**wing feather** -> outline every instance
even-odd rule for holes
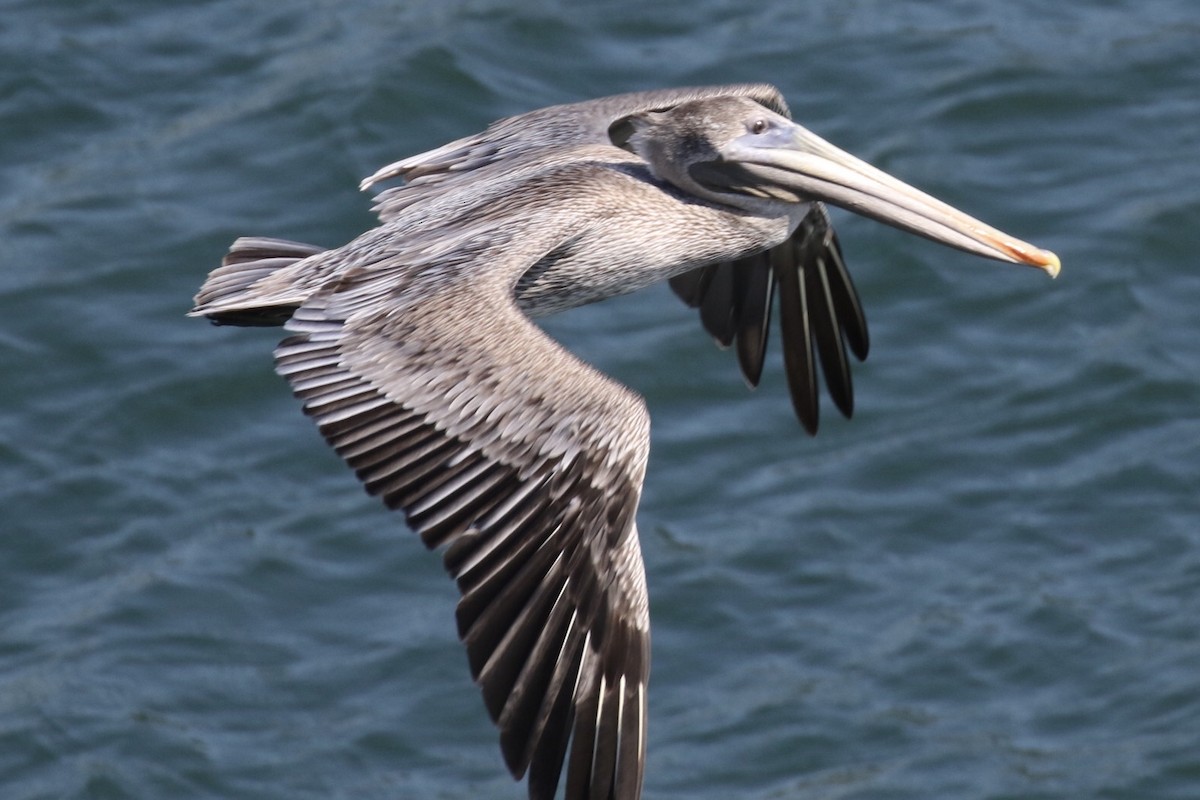
[[[644,699],[649,666],[648,610],[634,518],[648,451],[648,419],[642,400],[565,352],[520,314],[511,300],[477,285],[447,284],[401,308],[373,310],[378,278],[351,276],[305,303],[276,355],[278,367],[324,435],[373,494],[404,513],[410,526],[430,548],[445,546],[443,562],[462,592],[456,616],[472,673],[499,732],[505,763],[516,778],[529,773],[530,798],[553,798],[565,761],[571,781],[592,791],[587,797],[633,800],[640,795],[644,753]]]
[[[688,101],[725,96],[748,97],[778,113],[790,116],[785,99],[776,87],[765,84],[733,84],[735,85],[677,88],[628,93],[574,103],[551,106],[499,120],[481,132],[385,166],[361,183],[363,189],[385,180],[402,176],[410,186],[455,181],[462,175],[471,180],[471,173],[500,162],[511,163],[541,151],[572,148],[580,145],[613,143],[613,128],[630,116],[649,111],[662,111]],[[402,189],[384,191],[376,199],[376,210],[384,222],[390,219],[396,208],[391,201],[404,197]],[[400,202],[400,207],[407,207],[408,202]]]
[[[846,348],[860,361],[865,360],[870,349],[866,318],[824,205],[816,202],[789,239],[768,252],[730,263],[708,265],[672,278],[670,287],[690,307],[699,307],[702,324],[722,348],[734,343],[743,374],[750,386],[757,386],[766,349],[773,294],[778,293],[786,377],[796,415],[809,434],[817,433],[819,418],[819,385],[815,366],[819,359],[828,391],[837,408],[848,418],[853,412],[853,385]],[[734,284],[725,273],[740,276]]]

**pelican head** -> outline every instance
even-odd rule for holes
[[[992,259],[1035,266],[1056,277],[1061,263],[1056,255],[1008,235],[867,164],[826,141],[787,118],[745,97],[718,97],[683,103],[667,110],[646,112],[625,118],[609,129],[612,140],[644,158],[656,176],[690,194],[758,214],[788,214],[798,221],[811,202],[824,201],[950,247]]]

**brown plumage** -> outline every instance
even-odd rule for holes
[[[795,410],[809,432],[817,430],[817,359],[836,405],[848,416],[854,405],[846,350],[861,360],[869,349],[865,322],[822,198],[969,252],[1057,271],[1057,259],[965,216],[843,154],[787,120],[787,105],[774,87],[755,85],[645,92],[544,109],[497,122],[483,132],[383,168],[363,184],[400,176],[407,183],[376,198],[382,225],[333,250],[266,238],[239,239],[198,293],[192,314],[234,325],[284,325],[292,333],[275,351],[276,365],[323,434],[372,493],[400,511],[429,548],[443,548],[444,565],[459,585],[458,629],[511,773],[528,777],[530,798],[552,798],[566,764],[566,798],[638,798],[644,769],[649,641],[648,601],[635,520],[648,453],[649,417],[641,398],[566,352],[530,320],[667,280],[720,344],[733,345],[748,383],[760,380],[774,295],[780,296],[784,359]]]

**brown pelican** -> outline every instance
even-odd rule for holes
[[[276,365],[321,431],[372,492],[399,510],[429,548],[444,547],[444,563],[463,594],[456,613],[459,634],[514,778],[527,777],[530,798],[553,798],[566,762],[566,798],[638,798],[643,779],[649,646],[647,592],[635,521],[648,452],[649,418],[642,398],[567,353],[530,319],[669,280],[721,342],[736,342],[741,367],[751,384],[759,380],[773,294],[779,289],[785,362],[796,412],[810,432],[817,427],[815,351],[836,404],[849,416],[852,402],[845,347],[862,359],[868,346],[865,322],[821,200],[980,256],[1058,271],[1058,257],[1008,236],[859,161],[790,121],[783,97],[772,86],[748,85],[636,93],[543,109],[496,122],[483,132],[385,167],[363,184],[401,176],[407,183],[376,198],[382,225],[331,251],[275,239],[241,238],[201,288],[192,313],[225,325],[284,325],[292,333],[275,350]]]

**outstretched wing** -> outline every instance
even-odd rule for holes
[[[703,326],[723,348],[735,343],[740,368],[749,386],[758,386],[764,362],[774,295],[779,292],[785,368],[794,410],[806,431],[815,435],[819,421],[819,386],[816,364],[819,359],[827,388],[836,406],[846,417],[852,416],[854,401],[847,349],[861,361],[870,350],[866,319],[824,206],[815,202],[812,210],[789,240],[765,254],[697,269],[671,280],[672,289],[689,305],[700,308]],[[481,171],[502,173],[509,177],[558,159],[573,158],[569,149],[588,144],[623,144],[628,134],[622,124],[630,115],[664,110],[692,100],[724,96],[745,96],[785,116],[791,116],[785,100],[776,88],[762,83],[635,92],[541,109],[497,121],[482,132],[388,165],[363,181],[363,189],[386,179],[403,177],[407,183],[378,194],[375,209],[384,222],[395,218],[415,203],[440,194],[460,179],[479,180]],[[502,189],[502,180],[479,181]]]
[[[453,179],[459,175],[501,162],[511,162],[547,149],[568,148],[588,144],[608,144],[612,142],[612,129],[628,117],[650,111],[664,111],[687,101],[728,96],[748,97],[785,116],[789,114],[785,99],[775,87],[765,84],[736,84],[737,85],[664,89],[622,94],[580,102],[547,107],[496,121],[482,132],[385,166],[362,182],[363,189],[385,180],[402,176],[408,186],[424,185]],[[377,211],[384,221],[390,218],[389,199],[404,191],[402,187],[381,193],[377,199]]]
[[[530,798],[553,798],[567,754],[567,796],[634,800],[640,796],[644,760],[649,643],[647,595],[635,521],[648,451],[649,419],[642,399],[564,351],[517,310],[507,289],[482,280],[423,279],[398,265],[376,263],[366,272],[353,271],[299,308],[287,327],[294,333],[276,349],[276,364],[328,441],[356,472],[369,491],[400,511],[429,548],[444,547],[444,564],[462,592],[456,619],[474,677],[500,733],[501,751],[514,778],[528,773]]]

